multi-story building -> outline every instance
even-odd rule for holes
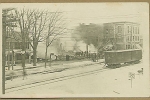
[[[117,50],[132,49],[141,49],[142,44],[140,31],[139,28],[140,24],[131,22],[113,22],[111,23],[105,23],[104,26],[104,36],[105,42],[106,44],[110,43],[115,47],[113,48]]]

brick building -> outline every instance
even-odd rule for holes
[[[108,44],[112,44],[115,50],[133,49],[141,49],[142,45],[142,37],[140,33],[140,27],[139,29],[140,24],[131,22],[113,22],[111,23],[104,23],[104,31],[103,29],[105,43]]]

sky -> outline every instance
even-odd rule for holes
[[[46,10],[54,12],[55,11],[59,11],[64,13],[64,18],[63,20],[67,21],[68,27],[72,28],[72,27],[76,26],[80,23],[86,23],[84,24],[94,23],[99,24],[107,22],[124,21],[129,21],[141,23],[140,21],[142,20],[143,13],[147,13],[149,12],[147,9],[148,3],[123,3],[119,2],[121,3],[42,3],[44,4],[38,3],[33,3],[15,4],[15,3],[10,5],[8,4],[2,4],[3,7],[15,7],[19,9],[20,8],[27,8],[46,9]]]

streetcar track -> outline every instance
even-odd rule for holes
[[[94,74],[105,71],[110,70],[114,70],[109,68],[105,67],[107,68],[103,68],[91,71],[83,72],[77,74],[62,76],[63,77],[58,77],[50,79],[46,79],[41,81],[37,81],[32,83],[29,83],[24,85],[12,87],[6,89],[8,94],[10,92],[22,90],[34,87],[43,85],[47,84],[52,83],[63,81],[69,79],[80,77],[92,74]],[[12,89],[14,89],[16,90],[8,91]],[[126,68],[126,66],[121,67],[124,68]],[[29,87],[24,87],[23,89],[23,86],[27,86]],[[19,88],[21,89],[16,89]],[[51,81],[53,82],[50,82]]]
[[[86,66],[82,66],[84,65],[77,67],[67,68],[63,68],[56,70],[56,68],[53,72],[52,70],[44,71],[44,73],[40,71],[38,71],[34,73],[35,72],[31,73],[28,73],[28,75],[33,75],[43,73],[41,74],[49,73],[60,72],[67,69],[70,69],[82,67],[86,67],[92,65],[96,65],[94,64],[87,64]],[[17,74],[19,75],[14,75],[13,78],[16,78],[24,76],[21,74]],[[12,78],[10,76],[10,75],[7,75],[6,78]],[[20,69],[19,71],[15,71],[21,73],[23,72],[21,71]],[[34,69],[38,70],[37,69],[39,68],[33,68]],[[100,63],[95,63],[98,64]],[[11,79],[8,79],[9,80]],[[32,69],[32,68],[31,68],[31,69]],[[6,79],[6,80],[7,80],[7,79]]]
[[[39,86],[52,83],[58,82],[70,79],[84,76],[92,74],[94,74],[105,71],[110,70],[111,69],[106,69],[106,70],[103,68],[101,69],[95,70],[86,72],[78,73],[79,74],[68,75],[61,77],[51,79],[47,79],[45,80],[32,83],[17,87],[13,87],[5,89],[8,90],[5,92],[9,93],[10,92],[22,90],[35,87],[38,86]],[[27,86],[28,87],[23,87],[23,86]],[[10,90],[10,89],[14,89],[15,90]],[[18,89],[19,88],[21,89]],[[8,91],[9,90],[11,91]]]
[[[14,88],[23,86],[32,84],[36,83],[40,83],[38,82],[40,81],[36,81],[36,82],[24,84],[25,85],[13,86],[15,87],[6,88],[6,90]],[[60,71],[53,71],[55,72],[47,71],[43,71],[45,72],[40,72],[41,74],[45,74],[57,72],[62,72]],[[92,65],[90,64],[91,65],[82,66],[78,67],[66,68],[63,70],[76,68],[80,68],[83,67],[81,68],[86,67]],[[29,75],[33,75],[38,74],[40,73],[36,73],[32,74],[27,74]],[[41,81],[40,82],[45,81],[50,79],[46,79]],[[95,65],[95,64],[91,64],[93,65]],[[99,63],[95,63],[97,64]],[[54,79],[56,79],[55,77]],[[18,77],[19,77],[19,76],[18,75]]]

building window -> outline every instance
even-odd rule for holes
[[[134,35],[133,37],[133,42],[134,40]]]
[[[136,40],[136,35],[135,37],[135,42]]]
[[[132,33],[132,25],[130,28],[130,32]]]
[[[130,41],[130,37],[128,35],[128,41]]]
[[[118,26],[118,33],[121,33],[122,31],[122,30],[121,26]]]
[[[130,45],[128,45],[128,49],[130,49]]]
[[[133,44],[133,48],[134,50],[134,46]]]
[[[126,45],[126,49],[128,49],[128,45]]]
[[[133,35],[134,33],[134,26],[133,28]]]
[[[139,33],[139,26],[138,28],[138,35]]]
[[[128,34],[130,32],[129,25],[128,27]]]
[[[137,27],[135,27],[135,34],[137,34]]]

